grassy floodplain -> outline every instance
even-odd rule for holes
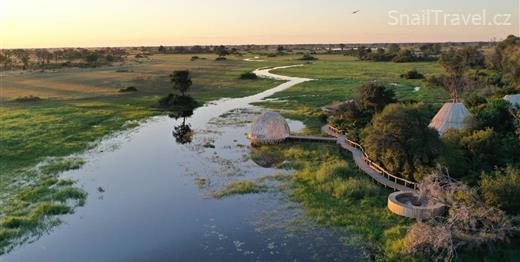
[[[2,195],[0,210],[2,217],[0,224],[0,248],[3,253],[20,239],[24,240],[28,233],[36,233],[57,222],[51,218],[55,215],[73,212],[73,206],[83,204],[86,196],[81,190],[73,187],[73,182],[55,179],[60,172],[81,167],[83,160],[71,156],[91,148],[103,137],[118,131],[136,126],[141,119],[164,113],[157,108],[159,98],[173,91],[169,82],[169,74],[174,70],[189,69],[193,75],[194,84],[191,93],[200,104],[224,97],[240,97],[250,95],[274,87],[278,82],[274,80],[261,80],[251,81],[239,80],[240,74],[269,64],[260,62],[244,62],[241,57],[231,57],[226,61],[214,61],[215,55],[200,55],[206,58],[190,62],[191,55],[157,55],[149,58],[136,60],[123,64],[109,67],[89,68],[67,68],[42,72],[4,72],[1,80],[0,133],[0,171],[0,188]],[[23,102],[16,102],[16,97],[36,96],[42,99],[33,101],[29,99]],[[119,92],[119,90],[132,86],[137,88],[137,92]],[[77,203],[71,206],[69,202]]]
[[[1,173],[0,188],[2,192],[0,242],[0,248],[9,248],[15,239],[24,239],[28,232],[37,232],[57,222],[52,216],[72,212],[74,207],[83,204],[86,197],[84,192],[74,187],[72,181],[62,181],[56,178],[60,172],[81,167],[84,162],[73,155],[93,147],[101,138],[117,131],[136,126],[139,120],[164,113],[156,107],[158,99],[172,91],[168,75],[174,70],[189,69],[192,74],[194,84],[190,92],[200,104],[224,97],[244,97],[273,87],[280,82],[273,80],[239,80],[241,74],[260,67],[306,63],[297,59],[302,55],[287,55],[275,57],[262,57],[263,61],[243,61],[247,56],[230,56],[227,61],[215,61],[215,55],[199,55],[202,59],[191,61],[192,55],[155,55],[145,59],[136,59],[123,64],[94,68],[71,68],[40,72],[3,72],[0,114],[1,132],[0,137]],[[356,98],[357,89],[362,83],[376,79],[393,85],[399,99],[413,99],[439,105],[447,99],[447,94],[439,88],[430,87],[418,80],[402,80],[399,75],[415,68],[426,75],[439,73],[442,69],[435,63],[407,63],[403,64],[362,62],[351,57],[339,55],[319,55],[320,60],[308,63],[303,67],[280,70],[275,73],[293,76],[309,77],[317,80],[299,85],[274,96],[279,101],[261,103],[267,107],[282,110],[292,118],[303,120],[308,125],[306,133],[318,133],[323,122],[321,107],[335,101]],[[304,168],[303,161],[314,162],[309,157],[295,152],[298,148],[286,153],[300,165],[296,177],[293,197],[302,203],[319,222],[342,226],[359,233],[364,233],[376,245],[370,248],[379,248],[386,243],[385,237],[388,229],[402,233],[402,228],[393,230],[391,224],[400,227],[405,222],[391,216],[384,208],[383,191],[372,185],[360,197],[367,193],[367,200],[362,200],[356,195],[345,195],[352,187],[366,182],[345,177],[344,192],[331,192],[339,180],[328,181],[323,185],[313,174],[325,174],[336,171]],[[377,227],[349,224],[356,207],[365,207],[374,206],[363,223],[378,223],[388,221]],[[355,173],[351,163],[343,162],[338,164],[342,175]],[[341,161],[341,156],[336,150],[327,161],[318,164]],[[14,101],[17,97],[32,96],[41,98],[40,100],[19,102]],[[315,153],[322,150],[333,152],[332,148],[304,146]],[[129,87],[136,87],[136,92],[118,92]],[[345,203],[337,197],[345,198],[351,202]],[[422,87],[418,92],[413,91],[418,86]]]
[[[272,97],[279,101],[262,103],[266,106],[282,110],[291,110],[286,115],[305,122],[310,133],[320,133],[320,128],[325,122],[321,120],[322,107],[337,101],[343,101],[358,98],[358,88],[364,83],[377,80],[393,88],[399,100],[412,100],[432,104],[439,107],[449,99],[449,95],[442,88],[432,86],[421,80],[407,80],[400,77],[400,75],[410,70],[415,69],[427,76],[443,73],[443,69],[435,62],[398,63],[390,62],[380,62],[360,61],[356,58],[350,56],[334,55],[319,55],[319,60],[306,63],[304,67],[299,67],[276,70],[275,73],[289,76],[304,77],[315,79],[315,81],[310,81],[276,94]]]

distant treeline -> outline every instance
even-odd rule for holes
[[[128,51],[121,48],[107,48],[97,49],[75,48],[53,49],[13,49],[0,51],[0,62],[2,70],[42,70],[64,67],[89,67],[110,64],[116,62],[124,62],[128,55]]]

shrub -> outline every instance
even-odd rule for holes
[[[192,56],[191,59],[191,61],[194,61],[200,59],[200,57],[196,56]]]
[[[315,57],[310,54],[304,54],[302,58],[298,59],[304,61],[312,61],[317,60],[319,59]]]
[[[411,105],[393,104],[388,106],[380,113],[374,116],[371,123],[363,130],[363,142],[366,151],[372,158],[380,161],[388,171],[407,179],[415,179],[414,174],[422,167],[432,166],[436,157],[441,153],[442,146],[438,132],[428,127],[431,117],[427,107],[420,104]]]
[[[31,95],[26,96],[20,97],[14,99],[15,102],[36,102],[42,100],[40,97]]]
[[[406,79],[423,79],[425,78],[423,74],[419,73],[416,69],[413,69],[404,74],[400,74],[402,75],[399,77]]]
[[[520,213],[520,171],[510,166],[501,171],[499,170],[495,171],[494,174],[489,174],[483,173],[481,179],[480,190],[486,204],[491,207],[495,207],[503,210],[510,214],[514,214],[515,215]]]
[[[244,73],[240,75],[240,79],[245,80],[254,80],[258,79],[258,77],[255,73],[251,72],[248,72]]]
[[[132,86],[128,86],[130,87],[122,88],[118,91],[122,93],[129,92],[136,92],[138,91],[136,87]]]
[[[228,60],[224,57],[220,56],[216,58],[215,61],[224,61]]]

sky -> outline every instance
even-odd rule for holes
[[[475,41],[501,40],[511,34],[520,35],[520,0],[334,0],[131,0],[0,0],[0,48],[88,47],[127,46],[250,44],[356,43]],[[485,23],[479,20],[476,16],[486,17]],[[411,20],[414,15],[420,19]]]

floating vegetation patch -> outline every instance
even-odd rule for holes
[[[72,213],[75,207],[84,205],[87,195],[83,190],[73,187],[73,181],[69,180],[63,180],[52,177],[44,179],[38,183],[26,187],[15,196],[7,200],[5,204],[0,207],[1,216],[0,219],[0,254],[4,254],[17,245],[36,239],[44,232],[54,225],[59,224],[61,220],[56,216]]]
[[[215,192],[213,193],[213,197],[218,198],[218,199],[234,195],[240,195],[258,193],[267,191],[267,186],[260,184],[255,184],[254,182],[250,181],[238,181],[232,183],[227,186],[224,190]]]

